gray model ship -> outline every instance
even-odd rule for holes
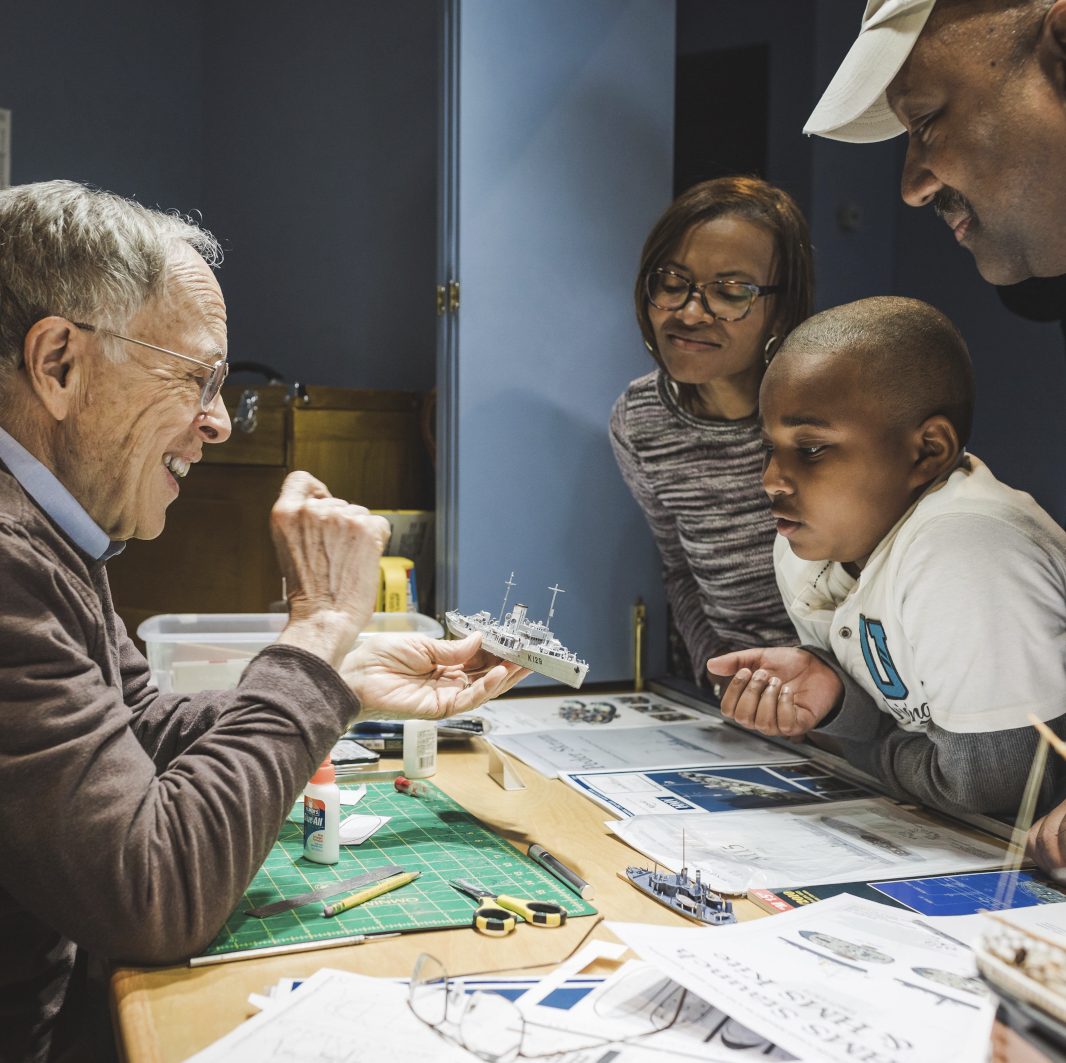
[[[501,658],[576,688],[580,688],[588,670],[588,664],[561,644],[548,626],[553,616],[556,596],[563,591],[557,586],[549,588],[553,593],[547,621],[543,622],[528,619],[526,606],[520,603],[514,606],[510,613],[505,613],[509,592],[515,585],[512,572],[508,581],[499,619],[494,619],[488,611],[467,615],[454,610],[446,612],[445,617],[449,630],[457,636],[464,637],[474,632],[481,632],[483,649]]]
[[[680,872],[660,871],[658,863],[653,870],[635,866],[628,866],[624,873],[619,872],[619,876],[624,878],[640,891],[675,912],[702,924],[715,926],[732,924],[737,922],[732,903],[711,889],[701,881],[701,871],[697,869],[693,878],[689,876],[685,847],[685,833],[682,829],[682,866]]]
[[[701,882],[701,876],[698,868],[693,879],[689,876],[687,867],[683,867],[679,873],[666,872],[633,866],[628,866],[624,877],[639,890],[670,909],[694,921],[708,925],[725,925],[737,922],[732,902],[725,899]]]

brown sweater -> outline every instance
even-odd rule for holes
[[[92,1059],[98,1050],[85,1039],[87,1003],[86,957],[152,965],[182,961],[212,940],[268,852],[300,790],[359,707],[336,670],[310,652],[273,646],[253,660],[236,690],[195,695],[161,695],[150,685],[148,668],[115,615],[103,563],[87,559],[27,497],[15,479],[0,467],[0,1060]]]

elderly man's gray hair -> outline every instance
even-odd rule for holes
[[[13,187],[0,192],[0,388],[20,363],[25,335],[35,322],[51,314],[119,329],[160,291],[177,241],[190,245],[212,267],[221,262],[221,250],[214,235],[178,214],[150,209],[130,200],[69,181],[51,181]]]

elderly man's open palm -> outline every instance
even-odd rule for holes
[[[341,672],[362,704],[366,716],[391,715],[435,719],[451,716],[474,708],[486,701],[499,696],[530,673],[516,664],[504,662],[482,650],[480,632],[460,640],[444,641],[413,634],[376,635],[368,639],[346,658]]]

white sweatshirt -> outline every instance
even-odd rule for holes
[[[826,650],[869,699],[857,698],[852,689],[838,714],[818,730],[844,740],[848,757],[905,794],[954,810],[1012,814],[1024,787],[1037,736],[1026,720],[1030,712],[1063,733],[1066,709],[1066,533],[1028,495],[999,483],[984,464],[970,454],[947,479],[928,489],[879,544],[856,581],[838,563],[810,562],[795,557],[782,536],[775,543],[775,570],[785,604],[804,645]],[[1042,805],[1050,802],[1064,773],[1054,757],[1045,783]],[[894,723],[871,717],[872,706]]]

